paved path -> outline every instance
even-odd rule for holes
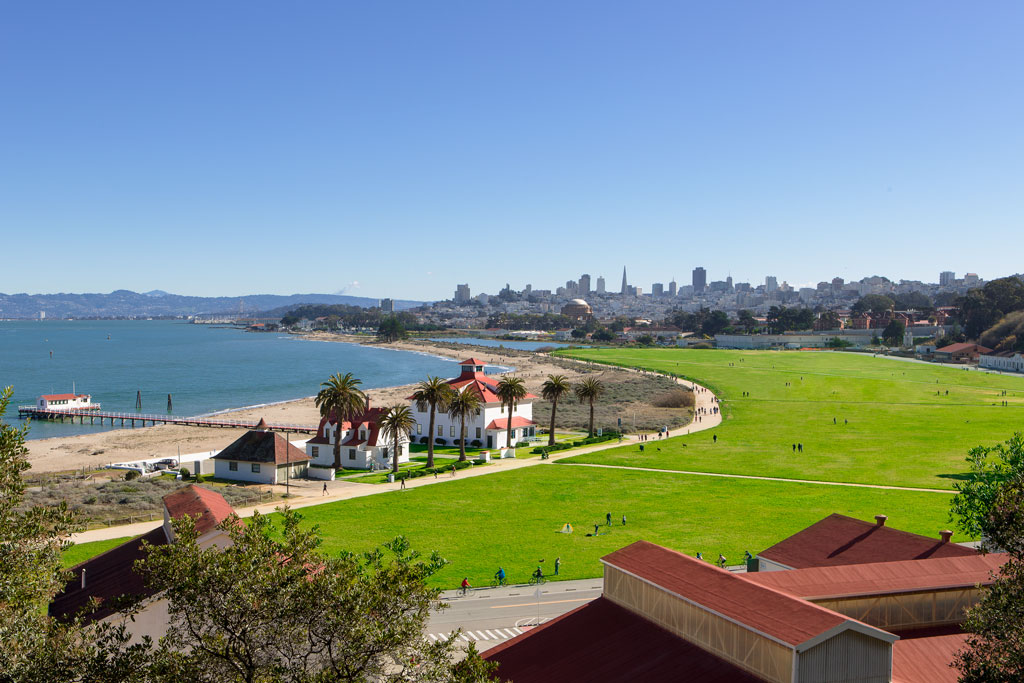
[[[400,482],[388,484],[370,484],[338,480],[327,482],[328,494],[322,494],[323,480],[297,480],[292,482],[293,497],[286,501],[278,501],[237,510],[240,517],[250,517],[256,510],[263,514],[270,513],[287,502],[290,507],[295,509],[400,490]],[[543,460],[538,456],[525,459],[496,459],[486,466],[469,468],[459,471],[453,478],[449,473],[441,474],[436,478],[428,476],[407,480],[406,487],[412,489],[423,486],[438,485],[471,477],[482,476],[555,462],[561,459],[609,449],[630,443],[640,443],[638,434],[624,437],[623,442],[611,441],[552,454],[548,460]],[[707,414],[696,416],[692,424],[669,431],[669,437],[685,435],[717,426],[721,421],[721,413],[714,414],[713,408],[717,407],[716,398],[710,390],[692,382],[676,379],[677,383],[695,390],[695,410],[703,409]],[[161,524],[163,520],[158,520],[85,531],[71,536],[72,542],[81,543],[135,536],[148,532]],[[643,374],[655,375],[659,373],[615,366],[616,368]],[[576,361],[597,368],[609,367]],[[285,487],[278,485],[274,490],[282,493]],[[650,443],[657,442],[656,434],[652,434]]]
[[[601,468],[640,471],[698,476],[731,478],[780,482],[876,489],[951,494],[957,494],[956,490],[923,488],[855,483],[814,480],[809,480],[764,476],[677,470],[619,465],[612,465],[588,463],[565,463],[564,466]]]

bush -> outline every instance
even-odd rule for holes
[[[136,470],[128,470],[125,472],[124,479],[127,481],[131,481],[137,479],[142,475]]]
[[[179,473],[180,473],[183,480],[188,480],[190,476],[190,472],[188,468],[184,467],[180,467],[182,468],[179,468]]]
[[[676,408],[693,407],[695,404],[695,398],[692,391],[688,391],[684,389],[680,389],[667,392],[656,397],[652,400],[652,404],[657,407],[666,408]]]
[[[435,441],[435,445],[437,445],[442,446],[442,447],[447,445],[447,440],[443,438],[437,438]]]
[[[475,448],[479,448],[482,446],[482,442],[478,439],[474,439],[471,443],[471,446]]]
[[[687,348],[694,349],[711,349],[713,348],[712,344],[705,342],[699,342],[701,343],[693,344]]]
[[[96,504],[97,500],[97,496],[93,495],[88,497],[83,500],[83,503],[90,505]]]
[[[460,462],[458,461],[453,464],[454,468],[459,470],[467,468],[472,466],[472,463],[469,461],[462,461]]]
[[[424,436],[419,439],[419,443],[423,445],[427,445],[430,437]]]
[[[530,443],[525,441],[521,441],[515,444],[516,449],[517,448],[522,448],[529,447]]]

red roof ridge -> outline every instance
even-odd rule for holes
[[[457,364],[462,365],[487,365],[486,361],[478,359],[472,356],[471,358],[461,361]]]
[[[213,529],[230,516],[234,511],[231,505],[218,493],[209,489],[195,485],[189,485],[163,497],[163,503],[168,515],[173,519],[180,519],[187,515],[194,519],[197,532],[201,535],[206,533]]]

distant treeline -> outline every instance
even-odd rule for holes
[[[498,328],[512,330],[538,330],[549,331],[568,328],[576,326],[576,322],[570,317],[554,313],[533,314],[499,313],[489,317],[487,321],[487,328]]]
[[[982,344],[997,351],[1017,351],[1024,352],[1024,282],[1019,275],[990,281],[983,287],[971,290],[958,303],[964,334],[967,338],[976,339]]]
[[[401,311],[394,313],[383,313],[380,308],[362,308],[357,306],[313,304],[297,307],[281,318],[282,326],[292,326],[303,320],[316,320],[322,318],[324,326],[331,330],[356,327],[379,328],[384,320],[391,318],[396,319],[406,331],[434,331],[445,329],[439,325],[419,323],[414,315],[406,311]]]

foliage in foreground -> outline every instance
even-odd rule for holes
[[[952,508],[964,527],[976,527],[985,539],[985,547],[1007,552],[1010,558],[1003,566],[993,585],[988,588],[982,601],[969,611],[964,627],[969,634],[965,649],[959,653],[954,664],[961,672],[960,680],[966,683],[1007,683],[1024,680],[1024,440],[1019,433],[996,449],[973,449],[970,458],[974,471],[972,480],[961,486]],[[995,452],[995,462],[987,461],[984,457]]]
[[[424,636],[431,609],[439,606],[437,589],[427,587],[427,579],[446,563],[437,553],[422,558],[402,537],[362,555],[346,552],[329,558],[316,551],[321,542],[316,528],[301,529],[301,516],[285,508],[279,535],[268,517],[256,514],[248,525],[233,517],[224,523],[232,542],[227,548],[199,549],[194,524],[188,519],[175,523],[176,543],[153,548],[140,565],[150,583],[167,597],[170,626],[157,658],[159,668],[185,681],[311,681],[457,681],[488,680],[493,667],[472,655],[463,663],[452,666],[454,640],[431,642]],[[179,649],[172,651],[165,646],[169,641]]]

